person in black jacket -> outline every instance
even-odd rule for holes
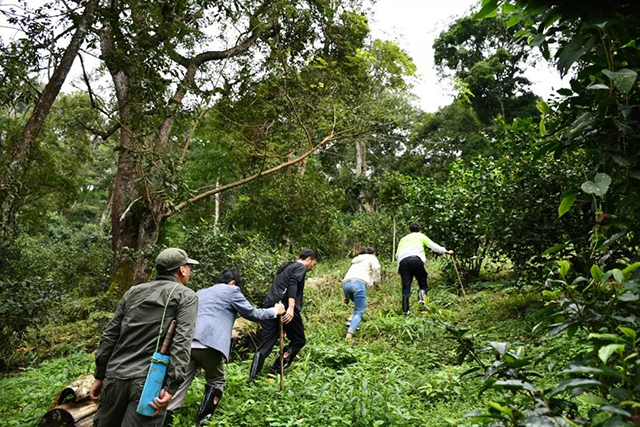
[[[304,283],[306,272],[312,270],[317,262],[317,256],[314,250],[304,248],[296,261],[288,263],[280,268],[263,303],[263,307],[273,307],[277,302],[282,301],[286,309],[285,315],[281,316],[289,343],[283,350],[283,364],[285,368],[289,366],[297,354],[304,346],[306,342],[304,327],[300,313],[303,307]],[[266,359],[269,355],[279,338],[279,319],[262,320],[261,342],[254,356],[251,366],[249,381],[253,381],[260,372]],[[280,360],[278,356],[271,370],[275,373],[279,372]]]

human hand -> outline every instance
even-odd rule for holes
[[[294,316],[294,308],[291,306],[290,306],[282,317],[282,320],[284,324],[290,323]]]
[[[277,314],[277,315],[281,315],[286,312],[285,311],[284,305],[280,302],[279,302],[275,304],[273,308],[276,310]]]
[[[172,394],[170,394],[163,389],[162,389],[159,397],[154,398],[154,402],[148,404],[155,409],[154,417],[155,416],[162,412],[172,399]]]
[[[453,255],[454,253],[454,251],[453,250],[449,250],[445,252],[446,254]]]
[[[103,386],[103,380],[99,379],[95,379],[92,385],[90,392],[90,396],[92,400],[98,400],[100,397]]]
[[[344,301],[345,304],[348,304],[349,302],[349,298],[345,296],[343,301]]]
[[[376,284],[375,286],[375,290],[378,291],[380,290],[380,284]]]

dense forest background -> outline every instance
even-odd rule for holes
[[[151,277],[151,261],[162,247],[179,246],[202,263],[189,283],[195,290],[211,285],[220,269],[234,265],[246,279],[245,294],[258,305],[279,265],[305,247],[315,248],[326,264],[355,255],[364,245],[376,245],[393,276],[393,252],[409,221],[420,221],[430,238],[454,250],[466,289],[460,289],[449,258],[436,262],[441,284],[455,295],[482,289],[482,283],[501,277],[491,292],[527,293],[535,309],[535,337],[562,335],[572,353],[563,355],[562,376],[536,383],[535,358],[507,348],[497,337],[483,348],[474,329],[452,321],[450,310],[434,303],[424,314],[455,343],[458,363],[476,363],[460,376],[481,373],[482,389],[496,394],[487,407],[477,402],[472,422],[499,425],[638,425],[640,408],[637,339],[640,322],[638,276],[640,237],[640,87],[640,9],[635,1],[484,0],[476,9],[450,23],[433,44],[438,73],[454,79],[456,98],[433,114],[417,109],[409,85],[417,70],[400,44],[370,37],[366,2],[356,0],[230,1],[185,0],[177,2],[48,0],[36,8],[21,0],[0,7],[1,14],[25,36],[0,46],[0,369],[11,379],[23,368],[93,350],[112,309],[126,289]],[[524,71],[548,60],[571,84],[545,100],[532,92]],[[60,91],[73,62],[82,65],[82,85],[73,91]],[[364,414],[358,425],[375,425]],[[589,390],[590,402],[575,403]]]

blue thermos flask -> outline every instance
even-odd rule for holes
[[[150,366],[137,409],[138,413],[144,416],[153,417],[155,410],[150,404],[159,396],[163,386],[168,366],[170,361],[170,357],[167,353],[175,330],[176,321],[173,319],[169,327],[160,352],[154,352],[152,357]]]

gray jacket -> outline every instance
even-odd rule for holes
[[[194,336],[194,340],[207,347],[220,351],[228,361],[231,342],[231,335],[235,319],[237,314],[251,321],[258,321],[278,317],[274,308],[258,309],[253,307],[236,286],[224,284],[217,284],[211,287],[196,292],[198,299],[198,310]],[[195,348],[200,346],[195,343]]]

